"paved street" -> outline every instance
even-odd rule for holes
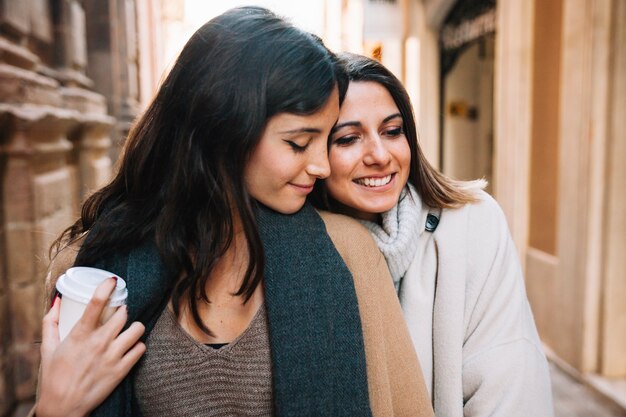
[[[602,398],[591,389],[583,384],[576,381],[567,374],[559,369],[552,363],[550,363],[556,417],[626,417],[626,410],[621,410]]]

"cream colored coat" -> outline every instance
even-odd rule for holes
[[[504,215],[498,205],[488,194],[481,192],[480,202],[457,209],[446,209],[442,211],[437,229],[433,233],[427,232],[422,228],[415,240],[418,246],[416,254],[401,283],[399,297],[433,402],[436,415],[450,417],[473,416],[532,417],[553,416],[553,409],[548,368],[527,298],[517,252],[512,241]]]

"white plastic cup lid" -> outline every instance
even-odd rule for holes
[[[86,304],[90,301],[97,286],[105,280],[112,277],[117,277],[116,287],[111,295],[108,305],[112,307],[120,306],[125,304],[128,293],[125,281],[120,277],[115,274],[108,271],[96,268],[86,267],[72,267],[59,277],[56,284],[56,289],[61,293],[63,297],[68,297],[78,302]]]

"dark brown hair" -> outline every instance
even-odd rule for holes
[[[201,299],[208,302],[205,286],[215,265],[233,241],[233,211],[240,220],[248,245],[249,259],[243,282],[237,293],[247,301],[263,278],[264,254],[254,215],[255,204],[244,186],[243,173],[249,157],[258,143],[267,120],[278,113],[312,114],[324,105],[339,81],[335,56],[326,49],[319,38],[295,27],[266,9],[258,7],[243,7],[230,10],[206,23],[189,40],[148,108],[129,133],[118,172],[109,184],[89,197],[83,205],[80,219],[60,236],[51,249],[51,254],[89,232],[76,263],[88,265],[116,253],[123,253],[150,239],[154,240],[166,267],[175,273],[177,281],[172,283],[174,307],[177,314],[181,299],[187,298],[195,323],[210,335],[199,316],[196,303]],[[347,86],[345,81],[339,85],[341,96]]]

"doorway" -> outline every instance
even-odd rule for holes
[[[440,165],[443,172],[450,177],[461,180],[472,180],[482,178],[488,181],[487,192],[492,191],[494,148],[494,116],[493,112],[494,94],[494,57],[496,36],[495,31],[495,2],[460,1],[455,5],[443,26],[441,33],[441,70],[441,112]]]

